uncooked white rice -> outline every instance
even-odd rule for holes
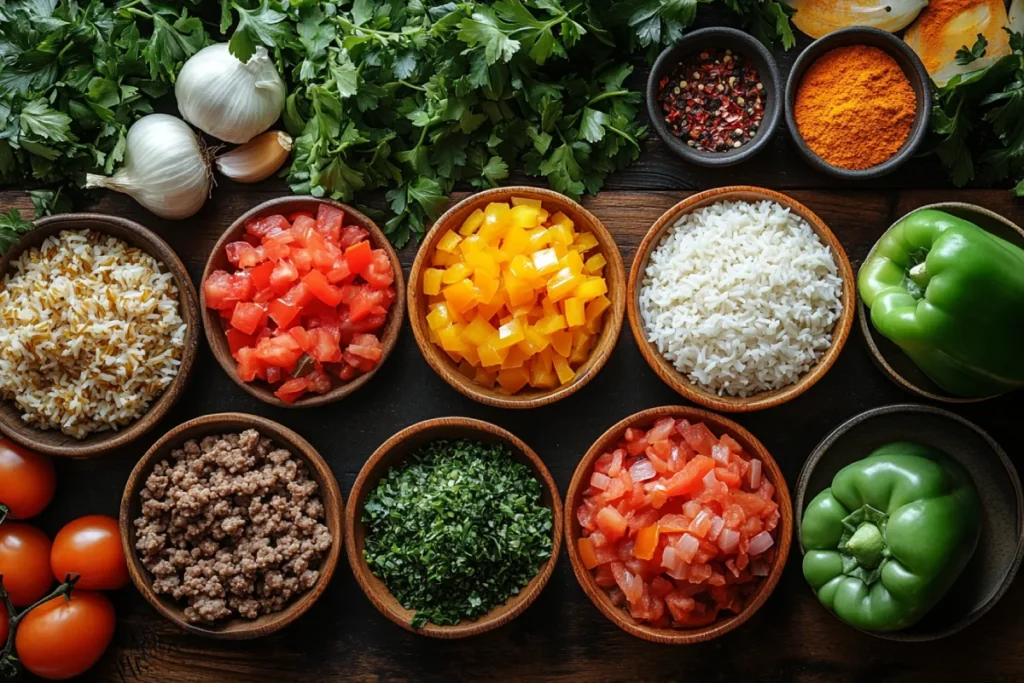
[[[718,394],[744,397],[794,384],[811,369],[831,344],[833,327],[841,312],[842,282],[830,249],[820,241],[807,222],[775,202],[722,202],[688,213],[667,231],[661,243],[652,252],[638,299],[647,338],[673,366],[700,387]]]
[[[9,268],[0,291],[0,397],[16,402],[25,421],[44,429],[57,429],[76,438],[125,425],[142,415],[173,380],[178,371],[187,326],[180,316],[178,294],[172,275],[153,257],[113,237],[89,231],[64,231],[45,240],[40,248],[27,250]]]

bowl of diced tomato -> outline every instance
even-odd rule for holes
[[[794,528],[790,494],[779,467],[763,445],[740,425],[714,413],[687,407],[669,406],[642,411],[616,424],[599,438],[579,463],[569,487],[564,516],[566,543],[576,578],[597,608],[619,627],[633,635],[659,643],[686,644],[706,641],[737,628],[760,608],[777,585],[789,552]]]
[[[394,349],[404,316],[403,275],[397,255],[376,225],[366,216],[348,206],[328,200],[305,197],[284,197],[263,203],[238,218],[218,241],[206,265],[200,297],[207,338],[216,358],[232,379],[251,395],[278,407],[312,407],[340,400],[367,382]]]

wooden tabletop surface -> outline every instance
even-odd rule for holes
[[[308,614],[284,631],[254,642],[220,643],[185,634],[164,620],[130,587],[113,596],[119,618],[113,645],[95,669],[81,680],[158,683],[477,680],[577,681],[756,681],[818,683],[987,682],[1024,680],[1024,587],[1019,580],[987,616],[947,642],[903,644],[874,639],[843,625],[821,608],[801,576],[799,554],[795,548],[779,587],[761,611],[736,632],[706,644],[674,648],[646,643],[615,628],[584,596],[563,553],[550,584],[523,616],[494,632],[463,641],[441,642],[407,633],[380,615],[361,592],[344,560],[323,597]],[[322,408],[294,411],[274,409],[249,396],[229,380],[203,343],[192,383],[180,404],[154,431],[131,446],[90,461],[59,461],[57,498],[37,522],[52,535],[68,520],[91,512],[116,515],[123,486],[134,463],[159,436],[189,418],[224,411],[249,412],[278,420],[307,438],[328,461],[346,497],[362,464],[378,445],[401,428],[428,418],[461,414],[488,420],[507,428],[531,445],[547,463],[563,495],[579,457],[608,426],[644,408],[683,402],[646,366],[626,326],[608,366],[582,391],[555,405],[524,412],[492,409],[464,398],[435,375],[423,360],[406,322],[396,351],[370,384],[340,403]],[[743,166],[711,171],[684,165],[653,140],[636,166],[610,179],[605,193],[583,202],[614,234],[628,267],[645,232],[664,211],[695,190],[731,184],[759,185],[786,192],[819,214],[839,238],[857,269],[875,240],[897,218],[917,206],[952,199],[980,204],[1024,224],[1024,206],[1003,190],[954,190],[948,186],[934,158],[916,159],[894,175],[869,185],[849,186],[818,175],[797,158],[783,126],[768,150]],[[779,462],[791,487],[812,448],[844,420],[873,407],[917,400],[896,387],[875,368],[857,327],[835,366],[813,389],[785,406],[734,418],[760,438]],[[256,204],[288,192],[278,180],[247,188],[223,180],[203,210],[194,218],[174,223],[156,219],[124,196],[109,194],[89,209],[132,218],[157,231],[179,254],[197,285],[210,248],[236,217]],[[989,432],[1016,462],[1021,453],[1020,422],[1024,403],[1019,395],[954,409]],[[32,211],[26,196],[18,192],[0,193],[0,207]],[[400,253],[407,274],[415,252],[411,245]],[[779,59],[786,72],[797,50]]]

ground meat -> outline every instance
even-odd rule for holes
[[[297,595],[309,590],[319,578],[319,565],[332,543],[316,481],[310,477],[303,462],[252,429],[242,433],[207,437],[200,442],[192,440],[156,465],[141,492],[142,516],[134,521],[137,532],[136,548],[146,568],[153,574],[153,590],[188,604],[183,613],[191,623],[209,623],[234,616],[252,619],[284,609]]]

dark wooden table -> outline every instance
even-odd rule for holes
[[[1024,681],[1024,618],[1024,589],[1019,581],[986,617],[945,643],[901,644],[874,639],[842,625],[822,609],[801,576],[799,552],[794,548],[783,581],[763,609],[738,631],[706,644],[677,648],[650,644],[619,631],[592,606],[580,588],[564,555],[543,595],[521,617],[497,631],[460,642],[441,642],[410,634],[381,617],[358,588],[344,560],[325,594],[309,613],[287,630],[255,642],[219,643],[187,635],[163,620],[131,587],[114,596],[119,621],[113,646],[85,680],[158,683],[299,682],[342,680],[723,681],[831,682]],[[379,444],[401,428],[427,418],[450,415],[476,416],[510,429],[539,451],[564,493],[579,457],[610,424],[644,408],[682,402],[643,362],[627,325],[608,365],[585,389],[556,405],[525,412],[498,410],[474,403],[447,386],[424,362],[406,325],[395,353],[370,384],[340,404],[311,410],[277,410],[256,401],[229,381],[204,343],[190,388],[177,408],[154,431],[130,447],[89,461],[60,461],[57,499],[38,521],[51,534],[69,519],[88,513],[116,514],[123,486],[134,463],[161,434],[191,417],[223,411],[249,412],[278,420],[305,436],[328,460],[346,496],[363,462]],[[695,190],[730,184],[755,184],[787,192],[819,214],[838,236],[857,269],[875,240],[897,217],[922,204],[953,199],[979,204],[1024,223],[1024,207],[1003,190],[952,190],[933,158],[918,159],[891,177],[865,186],[842,185],[818,175],[797,159],[783,128],[768,151],[743,166],[712,171],[685,166],[653,140],[636,166],[610,179],[605,192],[584,202],[614,233],[628,267],[644,233],[662,212]],[[735,418],[766,443],[792,485],[813,446],[844,420],[875,406],[914,401],[875,369],[856,326],[837,364],[815,388],[785,406]],[[92,210],[130,217],[156,230],[180,254],[197,285],[210,248],[235,217],[258,203],[287,192],[276,180],[247,188],[223,180],[212,199],[196,217],[175,223],[155,219],[124,196],[107,194]],[[1015,459],[1020,451],[1021,399],[1018,395],[956,410],[989,431]],[[32,208],[24,194],[0,192],[0,208]],[[406,273],[414,256],[414,246],[401,252]],[[797,51],[780,59],[787,68]]]

